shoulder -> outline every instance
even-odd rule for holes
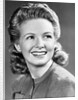
[[[56,64],[55,63],[53,69],[52,80],[51,78],[52,81],[49,88],[49,93],[51,97],[53,94],[53,97],[63,97],[74,96],[75,94],[75,79],[73,75],[68,71],[62,67]]]
[[[12,90],[13,92],[17,92],[21,90],[22,86],[27,82],[29,78],[28,75],[21,75],[17,77],[14,81],[12,85]]]
[[[75,82],[75,78],[73,74],[72,74],[66,69],[61,66],[60,66],[55,63],[54,62],[53,71],[53,75],[57,77],[56,78],[59,80],[57,81],[66,80],[67,80],[71,82]]]

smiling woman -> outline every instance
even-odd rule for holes
[[[75,89],[74,88],[74,76],[69,72],[65,69],[62,67],[65,66],[68,64],[68,55],[64,50],[63,52],[62,47],[58,41],[58,40],[60,37],[60,28],[59,21],[58,17],[54,11],[47,6],[49,5],[43,4],[34,4],[30,3],[27,5],[22,6],[17,9],[16,10],[11,17],[10,22],[9,20],[9,25],[8,29],[10,37],[11,43],[9,50],[11,55],[11,68],[13,72],[13,73],[24,74],[21,78],[19,75],[19,78],[15,80],[15,81],[12,88],[13,89],[12,98],[14,99],[18,98],[17,99],[21,98],[22,99],[31,98],[35,98],[62,97],[74,96]]]
[[[29,64],[36,66],[35,67],[38,65],[43,65],[39,67],[43,67],[45,63],[46,64],[47,64],[48,60],[49,62],[52,57],[54,52],[54,48],[55,40],[53,33],[54,29],[53,31],[53,27],[51,23],[51,22],[48,21],[48,20],[40,18],[37,19],[34,19],[27,22],[21,25],[19,29],[20,31],[21,36],[20,37],[19,42],[16,46],[16,47],[18,50],[18,52],[20,47],[20,51],[21,50],[24,57],[26,61],[26,64],[30,65]],[[33,24],[34,22],[34,26]],[[29,65],[28,67],[30,67]]]

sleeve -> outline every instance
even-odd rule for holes
[[[12,84],[12,94],[11,95],[12,95],[12,99],[15,99],[15,96],[17,92],[19,90],[17,89],[19,84],[18,84],[18,81],[15,80],[14,83]],[[17,85],[18,84],[18,85]]]
[[[17,97],[15,96],[20,97],[18,95],[22,94],[21,93],[22,84],[24,80],[24,77],[22,76],[18,76],[20,77],[16,78],[12,85],[12,89],[11,87],[12,91],[12,94],[11,92],[12,98],[13,99],[15,99]]]
[[[64,91],[65,95],[65,96],[70,97],[75,97],[75,84],[73,83],[74,84],[71,83],[70,85],[66,87]]]
[[[62,97],[74,97],[75,95],[75,83],[73,82],[71,82],[67,80],[60,80],[62,81],[57,81],[53,82],[49,88],[48,95],[48,97],[55,97],[53,98]]]

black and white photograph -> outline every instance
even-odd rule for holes
[[[12,100],[16,99],[20,100],[33,99],[54,98],[62,98],[75,97],[75,3],[69,2],[70,3],[62,2],[57,2],[29,1],[19,1],[5,0],[5,51],[5,100]]]

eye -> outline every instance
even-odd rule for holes
[[[31,40],[35,38],[34,36],[30,36],[26,37],[27,40]]]
[[[51,39],[53,37],[50,35],[45,35],[44,37],[47,39]]]

